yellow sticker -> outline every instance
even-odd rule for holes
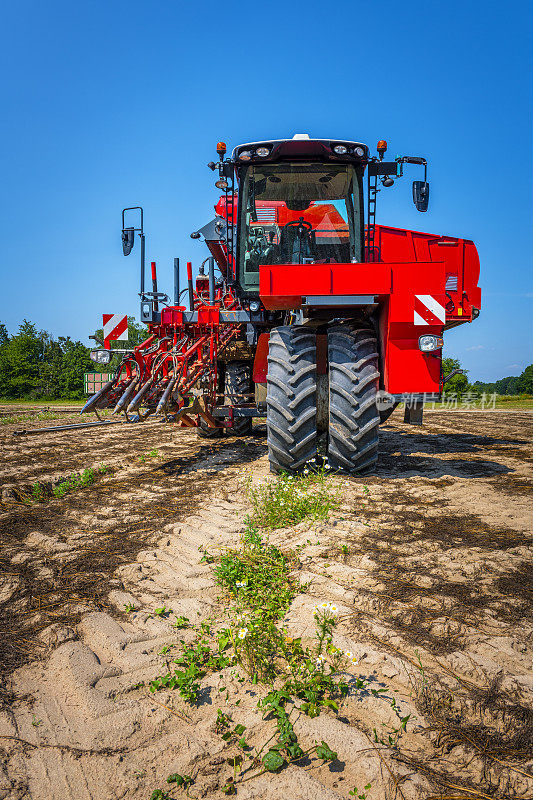
[[[463,310],[460,306],[457,310],[458,315],[461,316],[463,314]]]

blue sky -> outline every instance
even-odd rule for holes
[[[481,256],[482,313],[478,321],[447,333],[446,352],[461,358],[472,379],[491,380],[519,372],[532,361],[531,328],[533,289],[531,278],[531,172],[526,161],[533,114],[530,99],[532,73],[530,35],[533,12],[530,2],[366,2],[246,3],[95,0],[89,3],[1,1],[3,34],[0,48],[2,123],[0,130],[2,243],[0,320],[14,333],[24,316],[52,333],[84,340],[101,322],[101,312],[138,314],[138,251],[123,259],[120,242],[120,210],[126,205],[144,205],[148,260],[157,260],[161,288],[171,291],[173,256],[199,263],[206,255],[204,246],[190,239],[188,234],[209,220],[218,195],[206,163],[215,156],[215,143],[222,138],[230,148],[241,142],[292,136],[295,132],[360,140],[374,148],[378,138],[389,140],[389,155],[414,154],[428,158],[431,187],[430,211],[421,216],[411,203],[409,178],[379,196],[378,222],[473,239]]]

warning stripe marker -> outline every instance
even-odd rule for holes
[[[414,306],[414,325],[441,325],[445,324],[446,318],[446,311],[445,306],[440,303],[433,295],[415,295]]]
[[[111,341],[119,341],[128,340],[128,323],[127,316],[122,316],[118,314],[103,314],[103,327],[104,345],[106,349],[109,349]]]

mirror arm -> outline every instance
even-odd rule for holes
[[[396,159],[399,165],[399,173],[398,177],[403,177],[403,167],[404,163],[424,166],[424,183],[428,182],[427,181],[427,160],[421,157],[407,156],[403,156]]]

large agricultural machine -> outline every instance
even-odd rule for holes
[[[228,159],[224,142],[217,145],[218,161],[207,165],[220,176],[215,184],[222,192],[212,221],[190,236],[204,240],[210,252],[193,280],[192,264],[187,262],[187,285],[180,292],[179,261],[175,259],[174,303],[157,288],[156,263],[152,263],[151,292],[145,285],[145,238],[141,208],[123,210],[122,249],[127,256],[139,236],[141,255],[141,320],[149,326],[149,338],[133,350],[125,351],[112,380],[88,401],[83,412],[109,407],[135,421],[157,414],[182,426],[195,427],[204,438],[250,434],[253,417],[266,416],[271,470],[297,470],[320,452],[326,454],[332,466],[352,473],[373,469],[378,459],[378,427],[401,400],[406,403],[406,422],[421,423],[423,402],[440,399],[443,383],[441,350],[443,331],[478,317],[480,307],[479,260],[473,241],[376,225],[376,196],[402,176],[406,164],[424,168],[424,179],[413,181],[413,202],[421,213],[428,209],[429,188],[425,158],[405,156],[386,162],[387,142],[379,141],[375,157],[363,143],[340,140],[314,140],[304,133],[289,139],[238,145]],[[127,214],[139,214],[138,226],[126,226]],[[110,353],[95,351],[94,360],[109,361]],[[180,302],[183,295],[188,297],[188,307]]]

